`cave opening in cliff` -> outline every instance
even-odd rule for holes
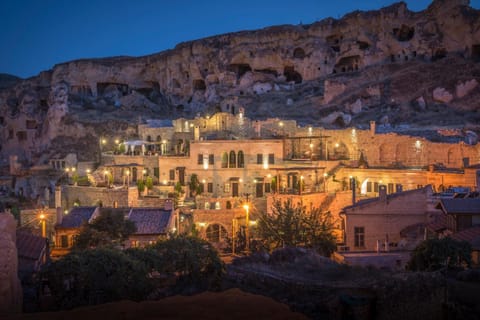
[[[447,50],[444,48],[440,48],[436,50],[435,51],[432,55],[431,61],[436,61],[446,57],[447,55]]]
[[[108,90],[115,88],[123,95],[129,94],[128,93],[128,84],[119,83],[105,82],[101,82],[97,83],[97,95],[102,95]]]
[[[289,82],[293,81],[295,83],[302,83],[302,79],[303,81],[301,74],[296,71],[295,71],[293,66],[286,66],[284,69],[284,76],[286,77],[286,81]]]
[[[237,76],[237,78],[239,78],[245,74],[247,72],[252,70],[251,66],[248,64],[244,64],[241,63],[237,64],[230,64],[227,69],[230,71],[235,72]]]
[[[172,79],[172,85],[174,89],[180,89],[181,87],[180,83],[177,79],[173,78],[175,79]]]
[[[197,79],[193,80],[193,86],[194,90],[198,90],[202,91],[206,90],[206,85],[204,80],[202,79]]]
[[[301,48],[297,47],[299,48],[295,48],[293,53],[293,57],[297,59],[304,59],[306,55],[305,56],[305,51]]]
[[[356,55],[354,56],[349,56],[341,58],[337,64],[336,63],[335,68],[336,70],[340,70],[343,72],[349,72],[358,70],[358,64],[360,57],[361,56]]]
[[[18,141],[23,141],[27,140],[27,132],[25,131],[18,131],[16,134]]]
[[[402,24],[403,25],[399,28],[395,28],[392,30],[395,37],[398,41],[403,42],[411,40],[413,38],[415,31],[414,27],[410,27]]]
[[[475,44],[477,45],[472,45],[472,52],[471,56],[474,61],[480,61],[480,44]]]
[[[26,128],[29,129],[37,129],[37,122],[34,120],[26,120]]]
[[[266,68],[268,69],[256,69],[253,71],[275,76],[276,77],[278,76],[278,72],[276,70],[270,69]]]
[[[357,44],[360,50],[366,50],[370,48],[370,44],[368,42],[362,41],[357,41]]]

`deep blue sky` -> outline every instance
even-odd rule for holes
[[[229,32],[262,28],[270,25],[308,23],[328,17],[339,18],[350,11],[378,9],[398,1],[389,0],[183,0],[0,0],[0,73],[8,73],[23,77],[30,77],[50,68],[55,64],[75,59],[123,55],[138,56],[155,53],[170,48],[181,42]],[[425,9],[431,0],[405,0],[410,10],[417,11]],[[471,0],[471,5],[476,8],[480,8],[480,0]]]

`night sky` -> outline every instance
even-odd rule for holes
[[[178,43],[224,33],[262,28],[272,25],[310,23],[328,17],[340,18],[346,13],[356,10],[374,10],[398,2],[391,0],[300,0],[293,1],[275,0],[243,0],[239,1],[219,0],[178,0],[172,1],[150,0],[0,0],[0,73],[7,73],[23,77],[30,77],[59,63],[76,59],[126,55],[133,56],[147,55],[172,48]],[[427,0],[406,0],[409,10],[418,11],[425,9],[431,1]],[[480,8],[480,0],[471,0],[471,5],[476,8]]]

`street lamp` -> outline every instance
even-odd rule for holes
[[[245,231],[246,243],[246,253],[248,254],[250,250],[249,229],[249,206],[250,205],[246,204],[242,207],[245,209],[246,213],[246,221],[245,219],[246,225]]]
[[[326,180],[328,176],[328,173],[325,173],[323,174],[324,178],[324,192],[327,192],[326,185]]]
[[[128,170],[126,171],[127,183],[127,187],[129,187],[129,183],[130,177],[129,179],[130,171]]]
[[[40,222],[41,220],[42,230],[42,237],[45,238],[46,238],[46,221],[45,217],[46,218],[44,213],[42,211],[39,216]]]

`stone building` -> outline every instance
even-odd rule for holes
[[[85,223],[89,223],[95,219],[99,214],[99,207],[74,207],[67,215],[60,215],[61,219],[58,220],[55,229],[55,246],[52,250],[52,257],[63,255],[69,252],[75,241],[75,237],[80,233],[81,226]]]
[[[373,121],[369,129],[352,128],[340,130],[331,130],[315,127],[298,127],[295,121],[278,119],[252,121],[239,112],[235,114],[222,112],[204,118],[178,119],[170,123],[150,121],[138,127],[140,141],[145,145],[133,152],[113,150],[104,150],[101,166],[89,176],[96,187],[80,187],[70,186],[65,188],[64,204],[70,208],[77,199],[83,206],[101,203],[106,206],[130,207],[159,206],[154,202],[174,195],[174,188],[178,183],[188,199],[192,194],[188,184],[195,175],[201,184],[202,194],[194,211],[195,222],[206,237],[210,225],[217,230],[212,238],[221,239],[219,235],[231,236],[233,220],[242,215],[242,203],[249,200],[259,212],[268,210],[270,198],[285,195],[295,196],[305,204],[329,210],[338,218],[342,207],[363,199],[379,196],[380,186],[384,184],[386,194],[391,195],[431,185],[434,191],[440,191],[452,186],[463,186],[475,190],[478,185],[478,167],[480,151],[478,144],[468,144],[459,131],[445,133],[441,131],[417,136],[403,135],[379,129]],[[154,184],[153,189],[140,194],[136,187],[137,183],[146,181],[149,176]],[[339,224],[339,239],[343,239],[343,227]],[[425,138],[433,135],[437,143]]]
[[[162,208],[132,208],[128,214],[127,219],[135,223],[136,229],[135,233],[129,236],[129,238],[126,242],[126,247],[142,247],[154,243],[160,239],[166,239],[170,233],[175,232],[177,227],[176,215],[172,203],[170,202]]]
[[[432,195],[432,190],[430,186],[418,189],[387,195],[385,184],[380,186],[379,197],[359,201],[353,205],[345,207],[342,211],[341,215],[344,219],[345,229],[345,243],[347,251],[384,251],[413,249],[418,243],[424,239],[425,231],[425,225],[431,221],[431,213],[428,206],[428,200]]]

